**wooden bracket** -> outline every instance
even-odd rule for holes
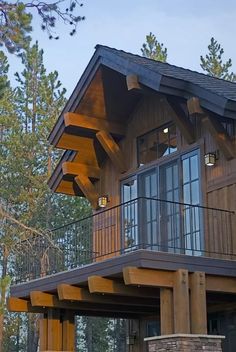
[[[230,160],[236,157],[236,147],[235,145],[230,138],[223,126],[217,118],[212,115],[209,114],[204,116],[203,121],[203,122],[214,139],[217,144],[219,148],[225,156],[226,160]]]
[[[99,195],[94,186],[88,177],[84,175],[80,174],[75,177],[75,181],[79,187],[91,204],[91,205],[93,209],[97,209],[98,207],[98,199]]]
[[[76,176],[80,174],[90,178],[99,179],[100,177],[100,168],[92,166],[85,164],[73,162],[64,162],[62,165],[62,167],[63,175],[67,175]]]
[[[100,130],[96,135],[97,138],[109,157],[114,165],[120,172],[120,173],[124,173],[127,169],[125,162],[124,156],[120,148],[113,138],[109,133],[104,130]]]
[[[138,76],[134,74],[131,74],[126,76],[126,82],[128,90],[129,91],[133,90],[137,90],[137,91],[142,89],[138,81]]]
[[[71,127],[71,128],[75,127],[82,131],[82,130],[86,130],[91,132],[95,134],[100,130],[104,130],[114,135],[123,137],[125,134],[125,126],[117,122],[110,121],[106,119],[91,117],[75,113],[69,112],[64,114],[64,122],[66,127]]]
[[[195,137],[194,128],[191,122],[183,109],[180,105],[178,101],[172,98],[167,98],[167,100],[169,104],[173,111],[173,113],[171,116],[172,120],[175,122],[181,133],[184,137],[188,144],[191,144],[195,142]]]

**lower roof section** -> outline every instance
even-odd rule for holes
[[[87,265],[83,267],[73,269],[69,271],[59,273],[27,282],[11,286],[11,296],[22,298],[26,298],[29,297],[31,291],[36,291],[38,290],[53,293],[57,291],[58,285],[62,283],[79,286],[86,286],[90,276],[96,275],[109,278],[122,278],[123,269],[128,266],[140,268],[157,269],[161,270],[174,271],[181,269],[187,269],[190,273],[198,271],[211,275],[232,277],[236,277],[236,261],[217,259],[202,257],[196,257],[178,254],[151,251],[147,250],[138,250],[134,252],[123,254],[123,255]]]

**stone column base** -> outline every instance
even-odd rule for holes
[[[187,334],[175,334],[173,335],[169,335],[146,338],[143,340],[146,341],[148,345],[148,352],[198,352],[202,351],[207,352],[222,352],[221,342],[224,336],[203,335]]]

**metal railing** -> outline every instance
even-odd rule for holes
[[[216,258],[236,260],[236,253],[232,253],[235,246],[236,237],[234,233],[236,226],[235,212],[231,211],[151,198],[141,197],[97,213],[79,220],[54,229],[46,237],[33,235],[26,240],[18,242],[15,258],[15,282],[21,282],[26,281],[89,264],[140,249],[144,249],[196,256],[205,256]]]

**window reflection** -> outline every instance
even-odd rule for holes
[[[172,124],[154,130],[142,136],[138,137],[137,141],[138,147],[138,166],[143,165],[148,163],[159,158],[171,154],[177,150],[176,125]]]

